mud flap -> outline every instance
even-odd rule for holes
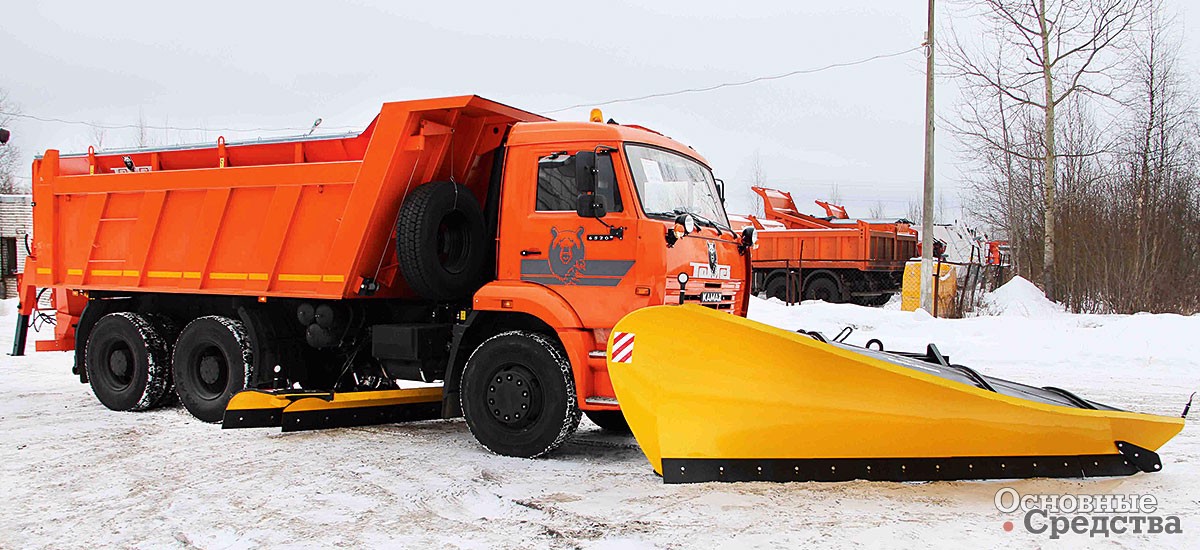
[[[227,405],[222,424],[223,428],[280,427],[285,432],[427,420],[441,418],[442,387],[424,387],[406,389],[356,392],[333,392],[282,390],[248,390],[236,393]]]
[[[1053,389],[1036,388],[985,376],[958,365],[928,363],[908,357],[827,342],[698,306],[661,306],[637,310],[618,322],[609,341],[609,373],[624,415],[654,470],[668,483],[716,481],[840,481],[857,479],[899,481],[1006,478],[1115,476],[1162,470],[1155,451],[1182,429],[1183,419],[1122,411]]]

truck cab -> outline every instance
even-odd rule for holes
[[[600,426],[620,430],[624,426],[605,362],[612,327],[628,312],[651,305],[695,303],[744,317],[750,290],[745,287],[753,236],[731,230],[723,204],[723,192],[704,159],[692,150],[655,132],[643,128],[600,123],[536,122],[515,124],[507,141],[497,247],[497,279],[483,286],[473,297],[473,310],[484,312],[522,311],[551,325],[571,364],[579,409]]]

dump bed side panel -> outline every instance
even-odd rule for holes
[[[214,147],[63,156],[52,150],[34,164],[34,256],[27,270],[36,286],[65,286],[76,289],[335,298],[355,297],[363,276],[383,284],[376,297],[404,296],[408,291],[396,270],[394,234],[395,218],[405,194],[426,181],[454,179],[468,186],[481,202],[485,195],[491,156],[512,123],[544,118],[474,96],[457,97],[385,104],[376,120],[362,134],[341,138],[237,145],[220,142]],[[125,168],[125,155],[135,167],[132,174]]]

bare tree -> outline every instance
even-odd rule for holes
[[[11,143],[4,145],[0,145],[0,194],[9,194],[17,192],[20,188],[17,182],[17,175],[20,153],[17,147]],[[14,113],[18,110],[12,103],[6,90],[0,88],[0,112]],[[12,116],[0,114],[0,127],[12,130],[9,125],[14,120]]]
[[[1033,67],[1023,78],[1005,72],[1009,58],[1033,57],[1028,46],[997,40],[987,62],[974,65],[990,69],[989,78],[963,77],[963,98],[951,123],[972,169],[964,173],[968,180],[970,213],[1010,240],[1015,271],[1027,277],[1044,275],[1050,259],[1054,297],[1074,311],[1114,312],[1159,311],[1189,314],[1200,311],[1200,138],[1195,87],[1178,67],[1180,39],[1158,0],[1129,2],[1138,12],[1127,15],[1133,26],[1122,30],[1127,39],[1119,51],[1111,41],[1104,61],[1093,62],[1092,69],[1103,74],[1083,74],[1078,81],[1092,84],[1056,102],[1045,102],[1044,72]],[[1053,122],[1048,126],[1045,108],[1016,101],[1014,93],[1053,106]],[[1053,157],[1053,203],[1046,204],[1047,163]],[[1053,257],[1044,255],[1047,231],[1054,245]],[[997,83],[1022,83],[1026,85],[1003,90]],[[1047,129],[1054,131],[1052,156],[1047,141]],[[1056,14],[1048,19],[1061,27],[1064,18]],[[1073,83],[1053,81],[1054,91]],[[1111,2],[1096,0],[1090,6],[1111,6]]]
[[[763,187],[767,182],[766,176],[763,167],[760,152],[756,150],[751,158],[751,165],[750,186],[755,187]],[[763,216],[765,212],[762,198],[756,193],[748,189],[751,207],[751,214],[759,217]]]
[[[1150,0],[1145,7],[1147,13],[1144,37],[1138,41],[1129,67],[1130,83],[1125,104],[1129,114],[1121,154],[1123,173],[1109,194],[1118,200],[1113,213],[1125,231],[1113,236],[1114,244],[1127,252],[1118,258],[1119,268],[1110,274],[1104,293],[1116,310],[1133,311],[1142,309],[1169,310],[1176,306],[1183,311],[1200,309],[1200,189],[1200,141],[1197,137],[1197,100],[1179,66],[1181,38],[1172,18],[1165,14],[1160,0]]]
[[[826,201],[832,204],[842,205],[842,196],[839,185],[836,183],[830,183],[830,190],[828,195]]]
[[[138,148],[142,148],[153,145],[150,138],[148,125],[143,111],[139,108],[139,116],[134,129],[134,138],[135,144]]]
[[[1042,211],[1041,230],[1043,241],[1041,264],[1041,282],[1048,296],[1055,297],[1056,187],[1059,183],[1058,166],[1061,156],[1058,145],[1057,108],[1076,96],[1111,97],[1117,85],[1114,76],[1127,36],[1138,20],[1141,0],[974,0],[971,4],[979,7],[989,32],[971,46],[952,31],[945,53],[954,75],[966,90],[965,97],[995,97],[994,101],[967,109],[975,116],[955,126],[954,130],[969,139],[1002,151],[1002,155],[1040,163]],[[997,130],[994,122],[1001,111],[1006,116],[1029,117],[1035,112],[1040,120],[1041,131],[1033,151],[1009,140],[1017,135]],[[1097,151],[1078,152],[1089,156]]]
[[[874,205],[870,209],[870,217],[874,219],[880,219],[884,218],[886,212],[884,203],[881,200],[877,200]]]
[[[96,150],[102,150],[107,136],[107,130],[99,125],[93,125],[90,130],[91,145],[95,147]]]
[[[915,200],[910,200],[908,203],[905,218],[915,225],[920,225],[922,222],[923,209],[921,203]]]

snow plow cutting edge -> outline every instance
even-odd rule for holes
[[[442,417],[442,387],[424,387],[407,389],[332,393],[327,392],[284,390],[247,390],[235,394],[227,406],[222,423],[223,428],[281,427],[284,432],[438,419]]]
[[[857,479],[903,481],[1005,478],[1114,476],[1161,470],[1161,463],[1155,451],[1182,429],[1184,419],[1120,411],[1053,388],[1037,388],[981,375],[965,367],[814,340],[810,337],[697,306],[664,306],[639,309],[618,322],[609,343],[608,366],[625,418],[655,471],[668,483],[719,481],[841,481]]]

